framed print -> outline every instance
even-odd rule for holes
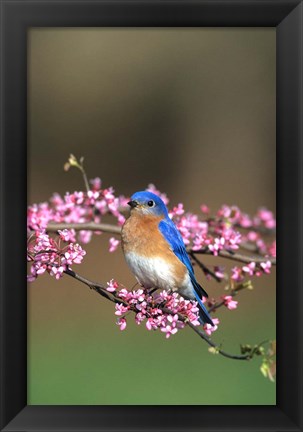
[[[1,1],[1,96],[1,186],[1,426],[2,430],[228,430],[232,429],[300,431],[302,427],[301,339],[302,315],[301,281],[302,117],[302,29],[303,7],[301,1],[184,2],[74,1]],[[274,276],[268,274],[276,261],[273,243],[262,244],[263,225],[272,234],[275,226],[272,212],[262,208],[251,221],[260,228],[259,249],[266,249],[257,264],[238,252],[237,239],[227,226],[220,245],[208,237],[191,236],[198,251],[207,240],[210,254],[241,261],[243,266],[212,267],[209,256],[201,261],[193,248],[189,251],[201,288],[180,248],[168,243],[189,271],[191,283],[200,292],[196,311],[174,305],[172,316],[166,305],[180,297],[172,293],[149,297],[144,291],[117,291],[116,278],[130,288],[134,278],[153,289],[153,270],[142,276],[141,263],[129,263],[127,256],[129,234],[122,231],[122,245],[134,276],[124,268],[117,249],[121,227],[125,219],[125,206],[142,207],[147,192],[133,193],[146,187],[164,200],[147,195],[146,208],[159,205],[165,213],[166,192],[171,201],[173,221],[182,223],[183,205],[208,215],[208,205],[219,208],[218,221],[236,225],[241,229],[249,228],[244,211],[220,204],[236,204],[252,213],[259,204],[274,209],[277,197],[278,272],[276,296]],[[53,230],[61,236],[52,245],[52,267],[42,261],[29,266],[34,283],[25,289],[24,231],[26,206],[45,203],[29,209],[48,208],[46,200],[56,191],[49,202],[56,208]],[[82,262],[85,246],[75,246],[59,216],[64,202],[64,222],[88,244],[89,221],[83,212],[75,216],[74,203],[82,199],[84,188],[90,201],[85,211],[93,212],[96,227],[108,234],[92,236],[83,272],[89,279],[64,266]],[[234,298],[247,274],[262,277],[254,286],[256,291],[268,283],[268,290],[259,298],[245,290],[247,303],[237,309],[241,296]],[[112,196],[110,211],[118,220],[113,227],[102,202],[98,200],[100,192]],[[275,326],[277,331],[277,390],[274,376]],[[45,254],[45,237],[30,250]],[[160,233],[170,242],[170,217]],[[216,315],[207,313],[222,307],[225,330]],[[60,242],[69,242],[57,261],[55,249]],[[246,328],[236,325],[234,316],[246,316]],[[30,242],[39,231],[32,217]],[[206,224],[217,232],[216,219],[209,217]],[[136,321],[127,315],[136,300]],[[247,234],[247,251],[257,241]],[[208,336],[218,328],[217,344]],[[75,225],[80,221],[88,224],[84,231]],[[112,186],[121,193],[115,202]],[[182,232],[184,238],[191,233],[187,225]],[[205,285],[211,293],[208,301],[204,295]],[[205,333],[196,330],[199,321],[204,327]],[[38,276],[46,271],[54,277]],[[105,287],[91,281],[108,282]],[[230,251],[222,246],[228,240]],[[222,281],[220,292],[215,286]]]

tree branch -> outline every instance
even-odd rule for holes
[[[195,255],[193,251],[190,251],[189,254],[197,265],[199,266],[204,273],[209,275],[213,277],[217,282],[221,282],[223,280],[220,278],[212,271],[198,259]]]
[[[63,272],[73,278],[86,285],[91,289],[95,291],[100,295],[110,301],[116,303],[122,303],[125,305],[129,306],[126,302],[112,294],[107,291],[105,286],[99,283],[90,280],[78,274],[70,269],[68,269]],[[253,356],[254,353],[250,353],[242,355],[236,355],[228,353],[224,351],[209,338],[207,336],[202,329],[185,320],[185,319],[182,315],[178,314],[180,320],[187,323],[190,328],[202,339],[209,345],[213,348],[215,348],[216,352],[227,358],[238,360],[250,360]],[[166,313],[173,314],[173,312],[166,308],[160,308]],[[135,309],[130,308],[134,313]]]
[[[91,231],[100,231],[115,234],[121,234],[121,228],[118,226],[112,224],[100,223],[86,222],[88,223],[49,223],[47,227],[47,231],[50,232],[55,232],[59,230],[68,229],[73,229],[76,231],[86,230]]]
[[[82,276],[70,269],[66,269],[64,273],[83,283],[95,291],[100,295],[108,300],[113,302],[116,303],[122,303],[125,305],[129,305],[122,299],[117,297],[113,294],[107,291],[105,286],[99,283],[90,280]]]
[[[224,351],[220,349],[218,345],[217,345],[207,337],[203,331],[198,327],[195,326],[190,323],[188,323],[188,324],[194,332],[198,334],[207,344],[214,348],[215,348],[216,352],[227,358],[238,360],[249,360],[252,358],[253,354],[249,353],[250,354],[237,355],[231,354]]]
[[[245,255],[241,253],[233,252],[225,250],[220,250],[218,254],[220,257],[244,263],[251,263],[249,262],[261,263],[266,261],[270,261],[272,265],[276,265],[276,258],[271,257],[267,257],[252,255]],[[193,252],[197,254],[202,254],[213,255],[212,252],[206,249],[203,249],[199,250]]]
[[[89,222],[91,223],[49,223],[46,231],[55,232],[59,230],[68,229],[73,229],[76,231],[85,230],[96,231],[100,231],[115,234],[121,234],[121,227],[112,224],[98,223]],[[249,263],[253,261],[257,263],[261,263],[265,261],[270,261],[272,265],[276,265],[276,259],[271,257],[255,256],[250,256],[239,253],[231,252],[225,250],[221,250],[217,255],[223,258],[244,263]],[[194,254],[200,254],[213,255],[212,252],[207,249],[195,250],[189,249],[187,253]]]
[[[232,290],[229,293],[230,296],[235,297],[238,292],[244,289],[247,289],[252,286],[250,282],[250,281],[246,282],[245,282],[238,285]],[[213,304],[208,310],[209,313],[221,307],[222,307],[225,303],[224,299],[223,301]]]

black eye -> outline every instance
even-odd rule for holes
[[[148,201],[147,205],[150,207],[153,207],[155,203],[153,202],[155,201],[152,200]]]

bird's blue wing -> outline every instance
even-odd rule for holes
[[[202,324],[208,323],[214,326],[213,322],[206,308],[201,300],[201,296],[208,297],[207,293],[205,291],[198,283],[195,277],[192,265],[188,256],[186,250],[182,237],[174,223],[168,218],[164,218],[159,224],[159,229],[162,234],[166,240],[169,244],[171,248],[174,253],[187,268],[193,287],[193,292],[196,299],[198,303],[199,309],[200,321]]]
[[[180,233],[174,223],[168,217],[159,222],[159,229],[162,234],[166,240],[169,244],[171,248],[174,253],[187,268],[189,273],[190,278],[194,289],[199,296],[209,297],[204,290],[198,283],[195,277],[193,268],[189,258],[182,238]]]

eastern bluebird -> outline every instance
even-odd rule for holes
[[[126,261],[140,285],[148,289],[157,288],[167,290],[178,291],[182,296],[198,301],[201,324],[208,323],[214,325],[201,299],[202,296],[209,297],[197,281],[181,235],[173,221],[169,218],[167,208],[159,196],[147,191],[141,191],[134,194],[128,203],[131,207],[130,216],[122,226],[122,246]]]

